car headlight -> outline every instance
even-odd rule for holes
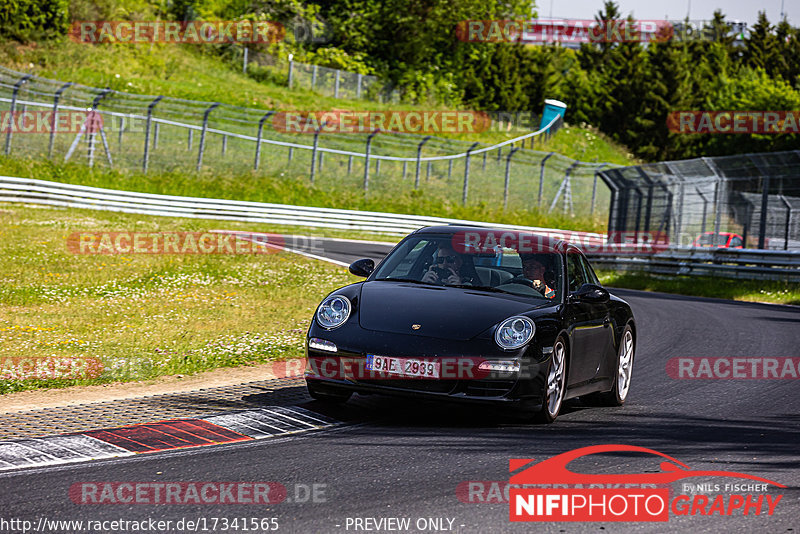
[[[495,341],[503,350],[511,350],[519,348],[525,345],[532,339],[536,329],[534,322],[529,318],[521,316],[515,316],[507,319],[500,324],[495,333]]]
[[[349,317],[351,310],[350,302],[347,298],[340,296],[333,296],[325,299],[317,310],[316,317],[318,322],[323,328],[330,329],[336,328],[342,325]]]

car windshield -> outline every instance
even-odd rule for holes
[[[698,239],[698,244],[702,245],[717,246],[723,246],[727,244],[728,239],[728,235],[707,233],[708,234],[702,234]]]
[[[412,283],[470,288],[483,291],[502,292],[559,302],[562,292],[562,270],[561,255],[556,251],[520,238],[522,234],[515,232],[503,232],[507,239],[500,241],[482,231],[483,237],[465,241],[464,233],[442,234],[427,233],[409,236],[381,263],[371,279],[376,280],[407,281]]]

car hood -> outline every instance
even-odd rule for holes
[[[461,288],[421,285],[410,283],[383,281],[372,281],[363,283],[358,307],[359,323],[362,329],[457,340],[468,340],[478,335],[508,317],[551,305],[550,302],[538,302],[526,297]],[[419,325],[418,329],[413,329],[411,325]]]

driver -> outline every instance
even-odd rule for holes
[[[440,245],[434,258],[434,262],[423,275],[422,282],[455,285],[474,284],[477,276],[471,272],[462,254],[457,253],[450,245]]]
[[[522,276],[532,282],[532,287],[542,294],[546,298],[551,299],[555,298],[555,290],[547,285],[547,281],[555,285],[551,278],[553,273],[547,273],[547,269],[540,258],[536,256],[524,255],[520,255],[522,262]],[[550,274],[551,276],[546,279],[546,274]]]

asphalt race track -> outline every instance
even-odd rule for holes
[[[612,291],[631,303],[640,329],[629,404],[622,408],[590,408],[571,401],[555,425],[535,426],[491,411],[370,396],[357,396],[342,407],[329,408],[309,399],[300,405],[346,423],[342,426],[283,438],[156,453],[65,466],[14,471],[0,476],[0,517],[24,520],[93,520],[205,520],[205,531],[223,531],[221,518],[278,518],[278,533],[399,532],[388,529],[377,530],[366,518],[410,518],[410,531],[471,533],[540,531],[545,532],[797,532],[800,527],[800,390],[797,379],[672,379],[666,372],[667,360],[676,357],[800,357],[800,308],[744,303],[621,290]],[[540,460],[580,447],[611,443],[643,446],[668,454],[696,469],[737,471],[772,479],[789,487],[769,493],[784,495],[772,515],[670,516],[669,523],[510,523],[508,502],[468,502],[456,489],[465,481],[508,481],[509,458],[529,458]],[[75,482],[272,481],[287,487],[287,500],[274,505],[130,504],[74,504],[67,493]],[[610,474],[656,472],[659,464],[642,455],[615,454],[573,467],[586,472]],[[336,241],[335,260],[344,261],[381,254],[379,246]],[[240,526],[227,532],[262,532]],[[72,527],[49,532],[89,532]],[[683,482],[728,482],[724,480],[697,479]],[[5,526],[2,532],[22,532]],[[681,492],[681,482],[672,487]]]

